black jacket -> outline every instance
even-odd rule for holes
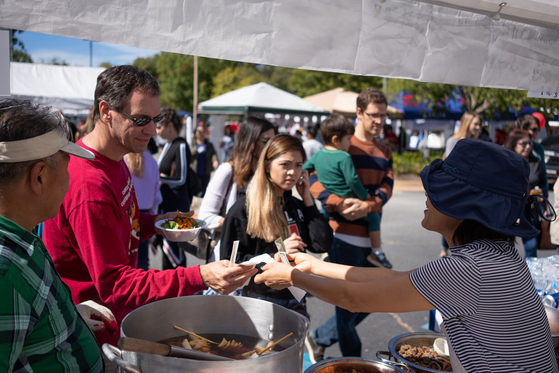
[[[291,191],[284,193],[284,201],[283,210],[287,218],[290,231],[287,236],[294,232],[298,234],[307,245],[306,249],[312,252],[321,253],[329,251],[333,243],[333,232],[327,220],[318,210],[315,205],[306,208],[302,200],[292,197]],[[246,197],[244,188],[239,191],[239,198],[226,215],[221,234],[221,259],[230,259],[233,242],[239,240],[239,245],[236,263],[241,263],[261,254],[268,253],[273,255],[278,251],[274,243],[251,237],[246,232],[247,226]],[[292,294],[286,289],[278,291],[261,284],[256,285],[252,279],[247,288],[255,293],[280,299],[292,299]]]

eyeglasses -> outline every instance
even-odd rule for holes
[[[154,124],[156,124],[156,125],[164,120],[166,116],[166,114],[161,114],[153,118],[134,118],[119,109],[115,109],[122,114],[132,121],[134,126],[139,127],[143,127],[147,125],[153,120]]]
[[[523,147],[525,147],[529,145],[531,145],[531,141],[521,141],[516,144],[519,145]]]
[[[539,132],[540,128],[539,130],[539,127],[531,127],[530,126],[529,131],[535,132]]]
[[[387,115],[385,114],[371,114],[366,112],[362,112],[365,114],[371,119],[381,119],[383,122],[387,117]]]
[[[259,138],[256,140],[263,142],[265,144],[271,139],[269,138]]]

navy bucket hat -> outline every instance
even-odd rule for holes
[[[532,225],[527,203],[529,196],[529,186],[528,182],[530,169],[528,162],[522,157],[514,152],[493,143],[470,139],[462,139],[457,142],[453,150],[446,160],[436,159],[423,169],[420,174],[426,192],[433,206],[440,212],[453,218],[463,220],[467,219],[476,221],[497,232],[511,236],[534,237],[540,232]]]

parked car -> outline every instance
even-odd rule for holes
[[[550,136],[542,141],[541,144],[544,149],[545,160],[547,171],[548,179],[553,180],[557,180],[559,173],[559,135],[553,135],[555,136]]]

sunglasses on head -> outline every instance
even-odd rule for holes
[[[139,127],[143,127],[147,125],[153,120],[154,124],[156,124],[156,125],[164,120],[166,116],[166,114],[161,114],[153,118],[146,117],[142,118],[134,118],[119,109],[116,109],[117,111],[125,116],[132,121],[134,126]]]

